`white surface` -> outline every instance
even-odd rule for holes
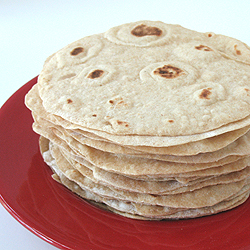
[[[44,0],[38,1],[26,0],[0,0],[0,107],[7,100],[10,95],[40,72],[44,61],[48,56],[69,43],[87,35],[103,32],[113,26],[128,22],[147,19],[152,20],[159,20],[169,23],[177,23],[188,28],[204,32],[211,31],[234,37],[250,45],[250,1],[232,1],[196,0],[192,1],[178,0],[149,1],[145,0],[128,0],[124,1],[114,0],[107,0],[99,1],[95,0],[75,1]],[[56,249],[31,233],[10,216],[6,210],[0,205],[0,249],[13,250]]]

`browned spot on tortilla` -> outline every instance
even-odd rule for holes
[[[206,99],[209,100],[210,99],[209,96],[210,95],[212,94],[211,90],[210,92],[211,88],[206,88],[208,89],[203,89],[200,95],[198,96],[202,99]]]
[[[172,120],[168,120],[168,122],[173,123],[175,121],[171,119]]]
[[[157,197],[159,195],[153,194],[149,194],[153,197]]]
[[[239,45],[234,45],[234,49],[237,55],[241,55],[242,54],[240,50],[237,49],[237,46]]]
[[[184,73],[184,71],[176,67],[169,65],[163,65],[165,66],[156,69],[153,73],[156,75],[158,75],[164,78],[166,78],[170,79],[175,78],[179,76]]]
[[[95,114],[91,115],[94,117],[97,117],[97,115]]]
[[[71,99],[67,99],[67,103],[69,104],[73,102]]]
[[[209,32],[208,37],[212,37],[212,34],[210,33]]]
[[[125,125],[123,126],[128,127],[130,125],[126,122],[117,120],[117,124],[120,125]]]
[[[128,104],[122,100],[118,102],[117,105],[118,106],[128,106]]]
[[[94,70],[94,71],[90,73],[87,77],[93,79],[98,78],[102,76],[104,72],[103,70]]]
[[[248,92],[250,90],[248,88],[244,88],[246,89],[244,90]]]
[[[110,102],[109,103],[113,105],[117,108],[124,106],[128,106],[129,105],[125,102],[124,101],[122,97],[117,97],[113,99],[108,101]]]
[[[147,26],[147,25],[142,24],[137,26],[131,31],[131,34],[138,37],[149,36],[161,36],[162,32],[162,30],[156,27]]]
[[[71,51],[70,54],[73,56],[75,56],[83,52],[84,50],[85,49],[81,47],[77,47]]]
[[[209,47],[204,45],[198,45],[200,46],[196,46],[194,47],[198,50],[208,51],[212,51],[213,50]]]

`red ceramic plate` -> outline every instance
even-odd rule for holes
[[[232,210],[215,215],[196,219],[173,221],[139,221],[122,217],[95,207],[86,202],[70,192],[51,178],[51,171],[43,161],[38,149],[38,136],[31,129],[32,120],[30,112],[24,105],[24,96],[38,79],[34,78],[15,93],[0,110],[0,200],[3,205],[18,221],[35,234],[52,244],[62,249],[71,249],[78,250],[87,249],[98,250],[103,249],[110,250],[155,249],[159,250],[164,249],[172,250],[183,249],[195,250],[210,249],[245,250],[250,249],[250,198],[241,206]]]

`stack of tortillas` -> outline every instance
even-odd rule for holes
[[[53,177],[78,195],[118,214],[137,219],[174,219],[200,217],[231,209],[241,204],[248,198],[250,189],[250,61],[250,51],[247,45],[235,39],[221,35],[191,31],[180,26],[150,21],[141,21],[112,28],[105,33],[85,37],[65,47],[48,58],[36,84],[26,96],[26,104],[32,111],[34,119],[33,130],[41,135],[40,146],[45,161],[54,171]]]

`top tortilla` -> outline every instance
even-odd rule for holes
[[[224,126],[229,126],[228,131],[236,129],[235,122],[246,119],[246,126],[250,124],[250,50],[244,43],[232,38],[212,33],[202,33],[189,30],[177,25],[171,25],[160,22],[146,21],[125,24],[115,27],[104,33],[83,38],[65,47],[50,57],[46,62],[38,80],[39,93],[46,111],[59,116],[72,123],[91,129],[115,135],[181,136],[197,134],[215,130]]]

